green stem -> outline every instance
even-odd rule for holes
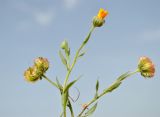
[[[83,43],[86,42],[89,40],[91,34],[95,28],[95,27],[92,26],[92,27],[88,35],[77,51],[72,64],[66,75],[66,77],[64,83],[64,90],[66,86],[71,72],[77,61],[77,59],[79,55],[80,52],[86,44],[87,43]]]
[[[47,77],[44,75],[42,76],[50,83],[54,86],[59,89],[56,83],[52,81]]]
[[[70,100],[68,98],[68,106],[70,110],[71,113],[71,117],[74,117],[74,114],[72,106]]]
[[[91,35],[91,34],[95,28],[95,27],[92,26],[92,27],[89,33],[81,45],[77,51],[72,64],[68,70],[67,75],[66,73],[66,77],[64,83],[63,93],[64,93],[64,89],[66,88],[69,77],[76,63],[80,52],[86,44],[88,41]],[[66,107],[64,104],[63,107],[64,105],[63,109],[64,113],[64,117],[66,117]],[[72,111],[71,113],[73,114]]]
[[[102,92],[100,95],[95,98],[93,98],[88,104],[87,102],[87,107],[88,107],[93,103],[95,102],[103,96],[108,93],[110,92]],[[139,72],[138,68],[136,71],[130,73],[127,78],[132,75],[137,74],[135,73]],[[84,112],[87,108],[83,108],[83,109],[78,116],[79,117],[81,117]],[[125,79],[126,79],[126,78],[125,77]],[[123,78],[123,80],[124,80],[124,79]]]
[[[64,110],[64,117],[66,117],[66,107]]]

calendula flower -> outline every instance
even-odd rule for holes
[[[145,77],[149,77],[149,78],[154,76],[155,71],[155,67],[151,60],[147,57],[140,57],[138,67],[139,72],[140,70],[141,75]]]
[[[39,58],[35,59],[34,64],[34,66],[30,67],[24,72],[24,76],[26,80],[30,82],[34,82],[38,80],[39,79],[41,79],[43,75],[47,70],[49,67],[49,63],[47,59],[42,57],[37,57]]]
[[[34,62],[36,67],[37,67],[37,70],[38,68],[41,72],[45,73],[48,69],[49,67],[49,63],[47,59],[42,57],[37,57],[39,58],[36,58]]]
[[[108,11],[101,8],[100,9],[97,15],[97,17],[96,15],[93,19],[93,26],[96,27],[101,27],[105,22],[105,18],[108,14]]]
[[[101,8],[100,9],[97,16],[98,18],[103,19],[108,15],[108,11],[105,10]]]
[[[24,76],[26,80],[26,81],[30,82],[34,82],[38,80],[39,79],[41,79],[42,74],[43,73],[39,71],[36,66],[32,66],[34,67],[30,67],[24,72]]]

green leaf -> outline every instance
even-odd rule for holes
[[[117,81],[115,82],[110,86],[106,89],[105,88],[104,93],[112,92],[114,90],[120,86],[121,82],[122,81]]]
[[[119,76],[117,80],[122,81],[123,80],[129,76],[130,76],[130,72],[127,72],[125,73],[120,76]]]
[[[68,70],[67,61],[65,57],[64,57],[61,51],[59,51],[59,55],[63,64],[65,65]]]
[[[68,95],[69,97],[68,92],[66,92],[64,93],[63,91],[62,96],[62,100],[63,112],[64,112],[67,105],[68,99]]]
[[[65,49],[65,53],[68,58],[70,55],[70,49],[69,47],[66,51]]]
[[[96,93],[98,91],[99,87],[99,81],[97,79],[96,86]]]
[[[74,114],[72,106],[70,100],[68,98],[68,104],[67,105],[71,113],[71,117],[74,117]]]
[[[65,87],[64,92],[64,93],[69,90],[69,89],[73,84],[79,80],[81,76],[75,80],[71,82]]]
[[[97,102],[95,105],[86,112],[84,117],[85,117],[89,116],[93,114],[97,107]]]
[[[82,52],[81,55],[80,53],[78,57],[80,57],[84,56],[85,52]]]
[[[99,81],[97,79],[96,86],[96,91],[95,98],[99,97],[98,96],[99,85]]]
[[[92,32],[91,31],[85,39],[83,43],[84,44],[86,44],[88,41],[90,37]]]
[[[57,77],[56,76],[56,81],[59,89],[62,95],[63,87],[60,83]]]
[[[63,117],[64,112],[63,111],[60,115],[60,117]]]

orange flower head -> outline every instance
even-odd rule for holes
[[[155,67],[151,60],[147,57],[143,56],[144,57],[140,57],[139,61],[138,68],[142,76],[146,77],[150,77],[149,78],[154,76],[155,72]]]
[[[108,15],[108,11],[101,8],[100,9],[97,16],[98,18],[103,19]]]
[[[100,9],[97,15],[97,17],[96,15],[93,19],[93,26],[95,27],[99,27],[103,26],[103,25],[105,22],[105,18],[108,14],[108,11],[105,10],[101,8]]]

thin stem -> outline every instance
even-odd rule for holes
[[[65,77],[63,92],[65,90],[68,80],[73,68],[74,68],[75,64],[76,64],[77,60],[78,57],[80,52],[86,44],[87,43],[89,39],[91,34],[95,28],[93,25],[89,33],[81,45],[77,51],[72,64],[68,70],[68,71],[66,75],[66,79]],[[66,117],[66,106],[64,106],[63,109],[64,113],[64,117]]]
[[[42,76],[50,83],[54,86],[59,89],[56,83],[52,81],[47,77],[44,75]]]
[[[72,106],[70,100],[68,98],[68,106],[70,110],[71,113],[71,117],[74,117],[74,114]]]
[[[65,88],[68,81],[70,74],[77,61],[77,59],[79,55],[80,52],[86,44],[86,43],[83,42],[77,51],[72,64],[70,68],[67,73],[64,83],[64,86]],[[92,27],[87,37],[92,33],[95,28],[95,27],[92,26]],[[85,38],[84,42],[86,40]]]
[[[95,98],[93,98],[88,104],[87,102],[87,107],[88,107],[93,103],[95,102],[103,96],[108,93],[110,92],[105,93],[107,92],[102,92],[100,95]],[[130,76],[135,74],[139,72],[138,68],[136,71],[130,73],[127,78]],[[84,112],[87,108],[83,108],[83,109],[78,116],[79,117],[81,117]],[[125,79],[126,79],[126,78],[125,77]],[[123,80],[124,80],[124,79],[123,78]]]
[[[66,117],[66,109],[64,109],[64,117]]]

